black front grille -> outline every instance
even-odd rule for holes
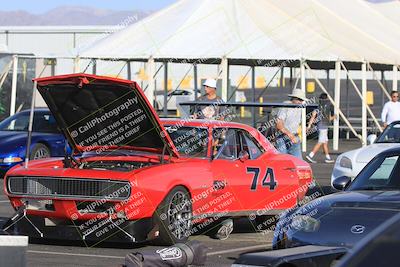
[[[11,195],[32,196],[45,196],[61,198],[73,198],[96,199],[100,199],[123,200],[129,198],[130,194],[130,185],[128,181],[104,180],[99,180],[88,178],[84,179],[56,177],[8,177],[7,186],[7,190]]]

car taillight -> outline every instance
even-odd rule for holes
[[[309,180],[311,181],[313,177],[312,174],[312,170],[308,168],[297,168],[297,173],[299,180]]]

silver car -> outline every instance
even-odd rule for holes
[[[342,176],[346,176],[354,179],[357,175],[364,167],[369,161],[379,153],[389,148],[398,147],[400,146],[400,121],[396,121],[387,126],[381,135],[376,139],[376,135],[372,135],[368,136],[368,141],[369,145],[361,148],[343,153],[339,155],[335,163],[333,171],[331,177],[331,185],[335,179]]]

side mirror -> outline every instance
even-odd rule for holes
[[[239,159],[242,163],[243,162],[249,159],[250,157],[247,151],[242,150],[242,151],[239,152]]]
[[[376,140],[377,139],[377,135],[375,134],[371,134],[367,136],[367,145],[373,144]]]
[[[351,180],[351,178],[347,176],[342,176],[337,178],[332,182],[332,186],[336,189],[342,191],[350,184]]]

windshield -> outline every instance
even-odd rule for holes
[[[53,116],[49,113],[35,112],[33,120],[33,132],[52,133],[59,133],[56,122]],[[22,113],[18,113],[6,119],[0,123],[0,131],[28,131],[29,121],[30,116],[29,112],[24,112]]]
[[[197,157],[202,158],[207,157],[208,139],[208,128],[187,127],[165,126],[165,127],[169,134],[176,148],[181,156],[193,157]]]
[[[380,136],[376,142],[377,143],[400,143],[400,123],[395,123],[397,124],[392,124],[388,125],[386,129],[384,131]]]
[[[353,182],[347,190],[400,190],[400,183],[399,160],[399,155],[383,155],[374,159],[366,166]]]

